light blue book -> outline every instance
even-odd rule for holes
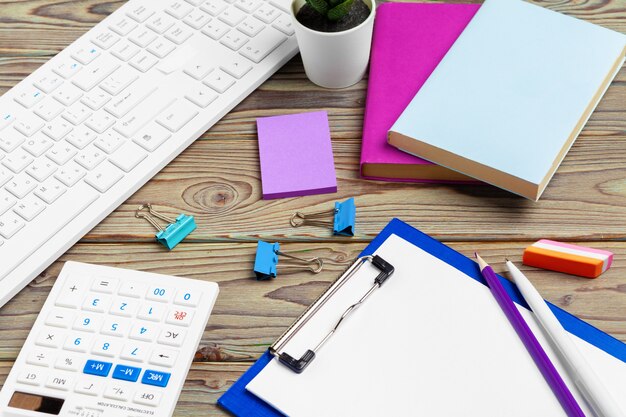
[[[531,199],[538,200],[546,186],[624,61],[626,38],[623,34],[519,0],[487,0],[482,6],[444,58],[390,130],[388,143],[404,151]]]

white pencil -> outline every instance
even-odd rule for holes
[[[525,275],[511,262],[507,259],[506,265],[512,278],[526,301],[534,313],[537,319],[549,337],[560,352],[567,372],[596,415],[598,417],[622,417],[626,416],[612,397],[591,367],[581,354],[567,333],[541,296]]]

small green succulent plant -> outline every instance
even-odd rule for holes
[[[306,0],[307,3],[316,11],[331,21],[338,21],[347,14],[350,10],[353,4],[354,0]]]

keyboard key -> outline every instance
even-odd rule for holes
[[[125,14],[139,23],[142,23],[155,13],[154,12],[154,11],[145,7],[146,6],[136,6]]]
[[[164,36],[171,41],[178,45],[179,45],[186,41],[190,37],[192,36],[193,32],[189,27],[178,24],[171,28],[166,32]]]
[[[246,74],[252,69],[252,65],[249,62],[242,58],[234,56],[236,57],[225,59],[224,62],[220,66],[220,68],[229,74],[238,79],[242,78]]]
[[[85,179],[85,182],[100,192],[103,193],[107,191],[120,180],[123,178],[123,173],[116,167],[107,161],[101,164],[87,175]]]
[[[53,71],[65,79],[69,79],[70,78],[83,68],[81,64],[73,60],[67,59],[69,60],[64,61],[52,68]]]
[[[34,83],[34,85],[45,93],[48,94],[52,93],[58,87],[63,84],[63,78],[57,74],[51,72],[47,72],[44,76],[39,76]]]
[[[149,325],[145,324],[137,324],[133,326],[129,335],[129,339],[139,340],[149,342],[153,342],[157,336],[157,329]]]
[[[203,0],[186,0],[187,2],[196,7],[200,5],[205,1]]]
[[[166,367],[171,368],[176,364],[176,360],[178,353],[177,351],[159,347],[156,347],[153,351],[150,358],[149,363],[154,365]]]
[[[35,189],[34,194],[42,200],[48,204],[52,204],[62,195],[68,190],[64,185],[54,178],[49,178]]]
[[[91,351],[92,354],[109,357],[114,357],[120,354],[122,347],[121,342],[112,338],[108,337],[104,338],[104,337],[97,340]]]
[[[45,124],[43,120],[37,116],[33,114],[29,113],[24,115],[14,123],[14,128],[25,136],[29,137],[41,129]]]
[[[156,407],[160,404],[161,397],[161,393],[153,391],[143,390],[138,390],[135,394],[133,401],[138,404],[147,405],[147,406]]]
[[[41,133],[39,133],[25,141],[22,147],[25,150],[31,155],[36,157],[40,156],[53,146],[53,142],[50,138],[46,136]]]
[[[224,45],[233,50],[236,51],[242,47],[242,46],[248,42],[249,38],[242,33],[238,31],[234,30],[230,30],[221,40],[220,42]]]
[[[39,370],[28,369],[23,371],[18,375],[17,380],[18,383],[35,386],[40,386],[43,382],[45,378],[45,373]]]
[[[76,148],[75,148],[66,141],[62,141],[53,146],[46,154],[47,157],[58,165],[63,165],[69,161],[77,152]]]
[[[235,0],[234,5],[240,9],[247,13],[251,13],[255,11],[258,7],[260,7],[263,2],[262,0]]]
[[[208,14],[203,12],[199,10],[194,10],[186,16],[183,20],[183,22],[195,29],[198,30],[207,24],[211,19],[211,18]]]
[[[65,108],[63,105],[56,101],[51,98],[48,98],[37,104],[34,108],[34,112],[43,119],[48,122],[50,121],[60,114]]]
[[[101,134],[114,125],[115,119],[111,114],[101,111],[94,114],[86,120],[85,125],[97,133]]]
[[[102,381],[98,381],[92,378],[84,378],[79,380],[74,389],[78,393],[91,396],[98,396],[103,390],[104,385],[103,385]]]
[[[50,122],[46,124],[42,130],[42,132],[52,139],[57,142],[65,137],[73,128],[70,123],[64,119],[60,118]]]
[[[71,84],[67,83],[57,89],[53,94],[53,98],[63,105],[66,106],[70,106],[75,102],[82,97],[83,93],[79,88]]]
[[[10,132],[0,135],[0,149],[4,150],[5,152],[9,153],[13,151],[20,145],[24,142],[26,138],[22,135],[18,133],[13,131],[8,131]]]
[[[275,20],[281,14],[279,10],[273,7],[267,3],[258,8],[254,14],[254,16],[258,18],[264,22],[269,24]]]
[[[139,307],[139,306],[136,300],[123,298],[117,298],[111,305],[109,312],[110,314],[125,317],[133,317],[136,313]]]
[[[54,355],[49,350],[39,349],[35,349],[27,356],[26,363],[37,366],[46,367],[51,366],[54,361]]]
[[[261,61],[275,49],[284,42],[287,38],[284,34],[272,28],[268,28],[265,30],[249,42],[240,50],[240,54],[256,63]]]
[[[141,368],[134,367],[123,365],[116,365],[111,378],[115,379],[133,382],[137,381],[141,372]]]
[[[49,328],[40,332],[35,342],[36,345],[41,346],[53,348],[57,348],[61,346],[63,342],[65,336],[64,332],[54,329],[49,329]]]
[[[15,117],[12,113],[4,112],[0,114],[0,131],[1,131],[10,125],[15,121]]]
[[[272,26],[282,32],[288,36],[290,36],[294,34],[293,22],[290,16],[284,15],[280,15],[274,22]]]
[[[105,335],[113,336],[118,337],[124,337],[128,332],[129,325],[126,321],[115,318],[107,318],[104,323],[100,332]]]
[[[112,366],[112,363],[108,362],[104,362],[95,360],[87,360],[87,361],[83,369],[83,374],[93,375],[102,377],[106,377],[108,376]]]
[[[208,57],[197,57],[186,64],[183,70],[186,74],[197,80],[200,80],[207,76],[210,72],[214,70],[213,60]]]
[[[126,344],[122,350],[120,354],[120,359],[136,362],[144,362],[146,359],[148,350],[145,346],[145,344],[140,344],[140,342],[136,342],[134,343]]]
[[[192,310],[183,309],[179,308],[174,309],[170,310],[166,318],[166,323],[171,324],[187,327],[191,324],[194,314]]]
[[[45,181],[46,179],[56,171],[57,167],[53,162],[45,158],[38,158],[31,164],[30,164],[26,170],[27,173],[38,181],[41,182]],[[3,212],[0,208],[0,214]],[[38,189],[34,191],[37,193]],[[0,204],[1,207],[1,201]]]
[[[91,109],[84,105],[80,102],[76,102],[71,106],[66,109],[62,116],[66,120],[76,126],[84,122],[92,113]]]
[[[109,55],[103,55],[97,59],[90,65],[81,71],[72,79],[72,83],[85,91],[89,91],[117,69],[120,65],[119,61]]]
[[[34,179],[25,173],[20,173],[22,174],[17,175],[10,180],[8,182],[5,186],[5,189],[19,199],[22,199],[36,187],[37,183]]]
[[[139,311],[137,316],[139,319],[151,321],[156,322],[160,322],[164,315],[166,310],[164,306],[160,304],[156,303],[147,303],[142,305]]]
[[[186,332],[180,328],[176,327],[166,326],[162,330],[157,340],[158,343],[161,344],[178,347],[182,346],[185,338]]]
[[[127,114],[130,110],[134,108],[151,94],[156,91],[157,87],[146,82],[139,82],[134,84],[121,95],[115,98],[105,106],[105,110],[118,118],[120,118]]]
[[[143,296],[146,291],[146,287],[142,284],[137,283],[133,282],[123,281],[118,292],[119,295],[129,297],[135,298],[139,298]]]
[[[220,14],[218,18],[230,26],[233,27],[237,25],[243,21],[247,16],[244,12],[237,8],[233,7],[229,7],[229,8]]]
[[[159,387],[166,387],[170,378],[171,374],[163,372],[152,370],[146,370],[143,375],[141,382],[142,384],[151,385]]]
[[[71,55],[74,59],[81,63],[81,64],[86,65],[90,64],[93,60],[100,56],[101,53],[99,48],[94,46],[90,45],[78,49],[74,51]]]
[[[158,37],[155,33],[147,28],[140,28],[134,32],[127,38],[132,42],[138,46],[144,48],[154,41]]]
[[[111,154],[117,149],[124,143],[124,139],[117,133],[113,131],[109,131],[97,137],[94,143],[99,149],[103,150],[106,154]]]
[[[124,40],[116,44],[114,48],[111,50],[111,54],[125,62],[129,60],[137,54],[141,50],[138,47]]]
[[[230,76],[222,71],[218,70],[211,73],[203,82],[206,85],[210,87],[219,93],[223,93],[231,87],[236,81]]]
[[[159,34],[162,34],[168,29],[175,23],[174,19],[168,15],[161,13],[156,15],[146,23],[147,27]]]
[[[94,333],[99,330],[101,325],[101,318],[94,315],[86,314],[79,314],[74,322],[72,329],[92,333]]]
[[[107,387],[104,392],[103,397],[119,401],[128,401],[133,393],[123,385],[112,384]]]
[[[102,91],[94,90],[85,95],[81,100],[82,103],[86,105],[93,110],[96,111],[106,104],[111,98],[108,94]]]
[[[84,126],[79,126],[68,134],[65,140],[75,147],[82,150],[93,141],[96,139],[97,135],[91,130]]]
[[[129,172],[148,156],[145,151],[135,144],[130,142],[125,142],[109,159],[110,162],[125,172]]]
[[[4,190],[0,190],[0,215],[3,214],[16,204],[17,200],[13,195]]]
[[[21,218],[11,211],[0,216],[0,236],[9,239],[25,226],[24,222]]]
[[[114,96],[118,94],[132,83],[139,77],[139,73],[128,69],[127,66],[123,68],[119,69],[108,77],[100,84],[100,88],[106,91],[110,94]]]
[[[197,115],[198,111],[194,105],[185,100],[178,100],[162,113],[155,121],[160,124],[172,132],[176,132],[180,129]]]
[[[96,35],[95,37],[91,39],[94,44],[98,46],[104,50],[107,50],[120,40],[120,37],[114,33],[108,30],[104,30]]]
[[[99,313],[103,313],[108,310],[111,304],[111,298],[105,295],[94,293],[89,293],[86,297],[81,309],[85,310]]]
[[[57,359],[54,366],[57,369],[65,370],[74,372],[78,372],[82,367],[82,361],[79,356],[63,353]]]
[[[200,6],[199,8],[213,16],[217,16],[222,12],[227,9],[228,5],[222,0],[205,0]]]
[[[287,13],[290,13],[290,8],[292,1],[290,0],[269,0],[270,4],[282,10]]]
[[[18,149],[11,153],[2,160],[2,165],[8,168],[14,173],[19,173],[30,164],[34,160],[32,156],[27,152],[23,149]]]
[[[128,35],[131,31],[137,27],[137,23],[132,20],[125,17],[122,17],[109,26],[111,30],[122,36]]]
[[[144,128],[140,129],[139,133],[133,138],[133,141],[144,149],[150,152],[154,151],[156,149],[169,138],[171,137],[171,133],[166,129],[159,125],[155,123],[151,123]]]
[[[52,375],[49,376],[45,385],[46,387],[57,390],[68,391],[74,382],[73,378],[66,376],[58,376]]]
[[[199,302],[202,297],[202,293],[198,291],[194,291],[186,290],[179,289],[176,294],[174,300],[174,304],[182,305],[185,306],[194,307],[198,306]]]
[[[15,100],[26,108],[28,109],[37,104],[40,100],[44,98],[44,93],[39,89],[35,87],[27,87],[15,96]]]
[[[169,94],[168,90],[157,90],[147,97],[150,105],[137,106],[124,116],[113,128],[113,129],[127,138],[134,136],[140,129],[153,119],[163,110],[171,104],[174,100]]]
[[[119,284],[119,279],[115,278],[103,277],[99,277],[94,280],[91,289],[92,291],[99,292],[107,294],[113,294],[113,293]]]
[[[212,19],[202,30],[202,33],[206,35],[215,40],[218,40],[225,34],[230,30],[230,27],[226,24],[216,19]]]
[[[189,100],[201,108],[205,108],[215,100],[217,99],[218,95],[215,91],[202,85],[195,85],[190,87],[185,94],[185,98]]]
[[[193,9],[193,7],[183,1],[173,1],[164,11],[169,14],[175,18],[180,20],[190,13]]]
[[[87,352],[88,347],[91,343],[91,337],[86,334],[76,333],[72,333],[66,340],[63,349],[66,350],[83,353]]]
[[[163,302],[170,302],[173,296],[173,291],[171,288],[164,286],[153,286],[148,289],[146,296],[146,299],[149,300]]]
[[[160,39],[150,45],[147,49],[149,52],[160,58],[164,58],[176,48],[176,45],[173,43],[164,39]]]
[[[45,205],[42,200],[33,195],[28,195],[20,201],[13,207],[13,211],[25,220],[27,221],[31,221],[45,209]]]
[[[87,170],[91,171],[106,159],[106,154],[95,146],[89,146],[84,150],[77,155],[74,159],[77,163]]]
[[[143,51],[138,54],[130,61],[130,65],[142,72],[146,72],[151,68],[158,63],[158,59],[153,54]]]
[[[46,319],[45,324],[48,326],[63,328],[69,328],[73,322],[74,318],[74,314],[70,311],[66,309],[56,308],[51,311]]]
[[[252,17],[248,17],[236,28],[241,32],[251,37],[255,36],[265,28],[265,26],[259,19]]]
[[[63,166],[58,169],[54,176],[57,179],[68,187],[74,186],[78,181],[84,177],[86,173],[84,169],[80,166],[74,162],[69,162]]]
[[[84,298],[83,295],[87,288],[82,277],[67,276],[55,303],[56,306],[76,309],[81,305]]]

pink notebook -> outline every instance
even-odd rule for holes
[[[416,94],[472,18],[481,5],[474,4],[383,3],[377,8],[372,47],[368,89],[365,109],[361,159],[361,175],[365,178],[395,181],[434,182],[449,181],[456,182],[477,181],[461,174],[398,150],[387,143],[387,132]]]

